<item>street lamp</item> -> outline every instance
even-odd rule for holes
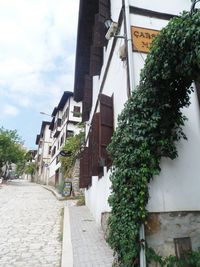
[[[51,115],[41,111],[40,114],[52,117]]]

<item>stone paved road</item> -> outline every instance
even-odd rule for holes
[[[60,216],[63,203],[56,200],[52,193],[37,185],[22,181],[18,181],[16,180],[3,186],[0,190],[0,267],[60,267],[61,249],[61,242],[59,241],[60,225]]]

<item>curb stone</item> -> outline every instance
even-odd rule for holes
[[[63,232],[63,239],[62,250],[61,267],[73,267],[73,251],[71,237],[71,231],[69,213],[69,209],[67,204],[64,208],[64,215]]]
[[[65,197],[64,197],[61,195],[54,189],[48,186],[42,185],[41,185],[43,188],[53,193],[53,194],[56,198],[57,200],[62,201],[66,200]]]

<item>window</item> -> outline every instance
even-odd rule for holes
[[[64,134],[63,134],[60,140],[60,146],[63,144],[64,140]]]
[[[107,169],[111,166],[112,162],[107,151],[107,147],[111,140],[111,138],[113,134],[113,98],[102,94],[100,96],[100,113],[96,113],[94,114],[90,129],[89,138],[89,154],[91,157],[89,161],[92,176],[99,176],[100,179],[103,175],[104,167],[107,167]]]
[[[68,138],[72,136],[74,136],[74,132],[69,130],[67,130],[66,134],[66,138]]]
[[[55,145],[52,151],[52,157],[55,155],[56,151],[56,147]]]
[[[104,159],[105,161],[105,166],[110,167],[111,165],[111,159],[107,151],[107,147],[109,144],[111,140],[111,138],[113,134],[113,127],[114,129],[113,120],[113,98],[106,95],[101,94],[100,97],[100,134],[99,132],[100,140],[100,153],[101,159]]]
[[[59,156],[57,156],[56,159],[56,164],[60,163],[59,162]]]
[[[41,148],[43,144],[43,142],[41,140],[39,143],[39,148]]]
[[[73,115],[75,117],[80,117],[81,113],[80,115],[80,107],[78,106],[74,106]]]
[[[86,146],[84,150],[81,154],[80,163],[80,175],[79,186],[80,188],[84,188],[88,187],[91,183],[91,177],[90,166],[89,161],[90,163],[90,157],[89,148],[87,147]]]
[[[50,155],[51,153],[51,148],[53,147],[49,146],[48,154]]]
[[[65,120],[68,116],[69,110],[68,106],[65,112]]]
[[[175,248],[175,252],[178,259],[186,259],[187,255],[188,252],[192,251],[191,241],[190,237],[185,237],[181,238],[175,238],[174,240]]]
[[[60,127],[61,125],[61,119],[58,119],[57,122],[57,127]]]
[[[40,162],[41,160],[41,156],[39,154],[37,161]]]

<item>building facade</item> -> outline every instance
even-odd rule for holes
[[[83,102],[82,120],[86,122],[86,146],[81,159],[80,187],[85,188],[86,203],[99,225],[103,219],[103,215],[111,211],[108,200],[111,190],[111,183],[109,178],[111,173],[111,161],[105,147],[110,143],[113,132],[117,125],[117,119],[131,93],[139,83],[141,69],[143,68],[148,51],[147,47],[152,38],[164,27],[168,24],[169,20],[184,10],[190,10],[191,0],[171,0],[163,2],[156,0],[151,1],[145,0],[81,0],[80,4],[75,75],[74,100]],[[174,255],[184,245],[196,251],[200,245],[200,233],[199,229],[200,215],[199,188],[200,182],[199,178],[200,138],[200,128],[199,105],[197,91],[191,93],[191,106],[183,111],[188,120],[183,128],[188,140],[181,140],[178,144],[178,158],[174,160],[163,159],[161,166],[162,172],[149,184],[150,198],[147,209],[150,213],[149,223],[150,227],[146,232],[148,243],[162,256]],[[113,22],[108,30],[104,27],[104,21],[111,18]],[[178,247],[175,252],[174,245]]]
[[[82,106],[81,102],[76,102],[73,97],[73,93],[67,91],[63,93],[63,94],[57,107],[55,107],[52,113],[52,120],[49,128],[51,132],[52,141],[51,150],[51,159],[49,165],[49,185],[57,186],[61,181],[63,177],[60,169],[61,165],[59,161],[60,152],[67,138],[71,136],[75,135],[79,133],[80,129],[78,125],[81,121]]]
[[[52,144],[51,132],[49,128],[50,124],[51,123],[47,121],[43,121],[41,127],[40,133],[36,138],[36,145],[38,145],[37,155],[36,159],[37,167],[37,171],[36,182],[38,182],[44,184],[48,184],[49,170],[49,166],[51,155],[51,142]]]

